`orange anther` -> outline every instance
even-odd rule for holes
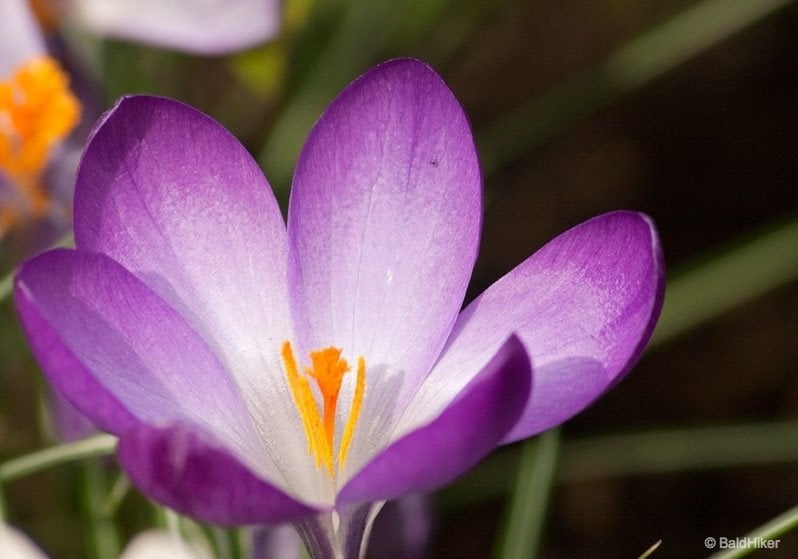
[[[290,342],[285,341],[281,353],[294,400],[300,415],[308,442],[309,453],[315,457],[317,467],[324,463],[332,477],[336,474],[333,462],[335,427],[338,399],[343,377],[350,369],[348,364],[341,356],[342,351],[338,348],[330,347],[310,353],[311,366],[305,369],[305,376],[300,375]],[[356,386],[351,409],[341,441],[338,457],[338,468],[342,467],[345,462],[362,403],[365,385],[365,359],[359,357]],[[307,381],[308,377],[315,380],[322,397],[323,417],[320,412]]]

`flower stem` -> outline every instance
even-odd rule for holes
[[[503,534],[498,551],[495,555],[499,559],[512,559],[520,557],[534,559],[540,546],[551,489],[555,478],[559,447],[559,430],[551,430],[523,444],[515,487],[505,516]]]
[[[101,434],[74,442],[61,444],[12,459],[0,465],[0,482],[12,481],[51,467],[86,458],[111,454],[116,446],[117,439],[111,435]]]
[[[798,462],[798,421],[778,422],[681,429],[663,429],[640,433],[595,436],[581,440],[563,441],[557,478],[561,484],[634,475],[658,474],[761,464],[785,464]],[[488,458],[458,486],[442,490],[442,505],[449,510],[471,503],[502,496],[510,490],[508,481],[518,466],[520,458],[517,452],[507,449]],[[462,491],[462,487],[469,487],[467,492]]]
[[[303,542],[307,551],[312,559],[358,559],[363,556],[371,526],[377,514],[384,503],[380,502],[346,506],[332,512],[327,512],[295,522],[293,525]]]
[[[86,528],[89,538],[92,543],[95,557],[99,559],[114,559],[118,556],[120,549],[120,539],[112,518],[106,514],[104,503],[107,498],[106,494],[107,482],[104,465],[95,460],[88,460],[82,466],[83,504],[86,521]]]
[[[5,500],[4,490],[1,484],[0,487],[0,524],[6,523],[7,518]]]
[[[12,291],[12,287],[13,271],[0,279],[0,302],[4,301],[8,297]]]
[[[130,488],[130,483],[128,479],[123,473],[119,473],[117,476],[110,489],[103,505],[104,514],[108,516],[114,516],[116,513],[120,505],[128,493]]]

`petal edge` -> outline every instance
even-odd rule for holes
[[[296,500],[256,476],[216,443],[195,429],[178,424],[166,427],[142,426],[126,433],[120,439],[117,453],[120,463],[133,482],[143,493],[180,512],[205,521],[226,525],[276,523],[296,520],[318,512],[318,510]]]
[[[466,471],[494,449],[516,422],[527,400],[531,386],[532,369],[525,348],[517,337],[511,336],[486,366],[438,416],[427,424],[404,435],[381,452],[348,482],[339,493],[339,504],[392,499],[406,494],[431,490],[448,483]]]

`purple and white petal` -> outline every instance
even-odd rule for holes
[[[195,429],[178,424],[164,427],[141,426],[121,436],[117,453],[121,464],[136,487],[154,499],[182,513],[207,522],[228,525],[279,523],[299,519],[319,512],[256,476],[231,455],[217,440],[204,436]]]
[[[441,357],[422,388],[455,395],[473,373],[492,357],[508,334],[516,333],[523,342],[535,367],[533,390],[525,411],[518,424],[504,439],[509,442],[530,436],[560,424],[585,408],[622,378],[636,361],[650,337],[661,307],[664,283],[664,270],[658,237],[650,219],[642,214],[620,211],[599,216],[569,230],[550,242],[493,285],[462,312]]]
[[[140,96],[121,99],[94,130],[79,167],[75,196],[75,246],[107,254],[141,279],[184,316],[220,358],[224,367],[232,375],[263,438],[272,442],[267,449],[272,462],[281,465],[282,475],[308,499],[321,479],[299,441],[305,441],[300,421],[285,420],[297,416],[278,353],[283,342],[292,339],[286,282],[286,231],[277,203],[259,167],[239,142],[214,120],[183,104],[160,98]]]
[[[30,9],[28,0],[3,0],[0,4],[0,81],[8,79],[15,69],[23,63],[35,57],[46,54],[46,48],[43,36]]]
[[[481,222],[481,179],[474,144],[466,117],[450,90],[433,70],[417,60],[395,60],[373,68],[344,90],[314,126],[300,157],[293,183],[288,222],[290,251],[289,270],[291,303],[300,344],[304,352],[331,345],[343,348],[345,356],[353,361],[363,355],[367,365],[367,391],[361,425],[378,418],[382,425],[371,425],[373,435],[387,427],[435,361],[460,308],[476,256]],[[356,465],[379,448],[382,442],[368,436],[356,436],[350,456]],[[352,393],[344,391],[340,397],[346,410]]]
[[[280,26],[280,0],[64,0],[67,16],[71,16],[94,32],[103,35],[143,42],[193,53],[210,55],[231,53],[255,46],[274,37]]]
[[[429,393],[424,400],[445,403],[445,408],[436,416],[428,417],[433,406],[412,405],[406,409],[397,433],[405,433],[375,457],[349,480],[339,492],[338,504],[385,500],[412,493],[429,491],[450,482],[472,467],[494,449],[516,423],[528,399],[532,382],[532,369],[523,344],[513,335],[499,349],[493,357],[453,400],[441,400]],[[416,426],[411,432],[399,431],[406,425]]]
[[[180,422],[208,433],[224,443],[230,453],[261,477],[291,491],[291,485],[271,461],[236,386],[212,351],[179,314],[138,279],[108,257],[97,253],[61,249],[48,252],[29,261],[18,272],[15,287],[15,300],[22,322],[35,354],[45,373],[58,390],[100,427],[120,436],[142,423],[156,425]]]

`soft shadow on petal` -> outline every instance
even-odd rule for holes
[[[183,425],[175,425],[168,427],[141,426],[121,436],[117,453],[121,464],[136,487],[156,500],[182,513],[204,521],[226,525],[277,523],[295,520],[319,512],[314,509],[290,497],[275,487],[256,477],[225,449],[197,431]]]
[[[492,451],[517,421],[529,396],[532,375],[531,366],[525,350],[518,338],[511,336],[482,370],[441,412],[428,423],[406,434],[382,451],[347,483],[339,493],[339,504],[390,499],[411,493],[429,491],[452,481]],[[409,417],[416,411],[412,403],[405,413]]]
[[[239,393],[217,358],[202,340],[171,307],[120,265],[104,255],[82,251],[60,249],[43,254],[27,262],[16,275],[15,300],[25,330],[34,352],[45,373],[58,390],[100,427],[120,436],[138,423],[184,422],[213,433],[262,475],[277,479],[276,469],[263,459],[263,448]]]
[[[218,123],[198,111],[175,101],[145,96],[123,98],[95,127],[79,168],[75,196],[75,246],[109,255],[148,285],[183,316],[216,353],[237,384],[260,433],[270,440],[268,461],[285,465],[280,473],[302,495],[318,494],[319,476],[298,440],[305,440],[300,421],[286,421],[297,416],[278,353],[283,342],[292,339],[286,281],[286,228],[273,194],[259,167],[239,142]]]
[[[280,24],[280,0],[68,0],[63,2],[69,10],[66,15],[73,17],[96,33],[205,55],[224,54],[249,48],[272,38],[278,31]]]
[[[286,242],[285,227],[273,194],[260,170],[241,144],[218,123],[196,110],[172,100],[143,96],[124,98],[95,126],[79,166],[75,195],[75,243],[78,248],[105,253],[139,277],[180,312],[207,338],[227,350],[229,341],[244,356],[267,350],[277,355],[288,320],[285,272]],[[262,365],[262,361],[237,362],[229,356],[235,366]],[[274,336],[273,347],[263,347]]]
[[[302,151],[294,178],[289,209],[289,282],[298,338],[305,351],[332,345],[342,348],[350,361],[362,355],[367,363],[367,392],[362,418],[379,418],[384,424],[373,432],[385,431],[434,362],[459,312],[476,256],[481,222],[481,180],[476,152],[467,119],[451,91],[432,69],[420,61],[404,59],[385,63],[367,72],[341,93],[315,125]],[[355,464],[370,451],[359,447],[364,439],[356,437],[350,456]],[[340,397],[346,409],[351,393],[346,391]],[[379,371],[380,383],[372,382],[372,371]]]
[[[426,381],[440,390],[454,392],[465,382],[463,372],[476,370],[491,357],[507,335],[513,331],[523,341],[535,366],[534,387],[525,411],[517,426],[504,439],[508,442],[527,437],[557,425],[581,411],[622,378],[637,360],[649,339],[661,308],[664,285],[664,269],[658,237],[650,219],[642,214],[620,211],[596,217],[564,233],[549,243],[493,285],[462,312],[440,359]]]

